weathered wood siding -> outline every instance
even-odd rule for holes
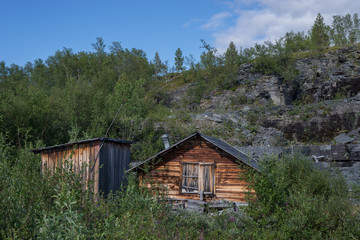
[[[162,187],[168,189],[168,195],[170,198],[185,199],[200,199],[199,194],[195,193],[181,193],[182,169],[182,163],[187,162],[200,162],[213,163],[215,166],[215,196],[206,196],[204,200],[209,201],[213,199],[225,199],[231,201],[244,202],[246,201],[245,196],[248,191],[247,187],[247,183],[241,180],[239,174],[244,169],[237,159],[223,151],[215,148],[212,144],[207,142],[199,138],[194,139],[190,139],[177,148],[163,155],[161,161],[153,167],[151,171],[147,175],[142,174],[142,183],[151,188]]]
[[[42,151],[41,152],[42,172],[44,173],[48,170],[52,175],[57,168],[61,170],[65,167],[69,168],[74,172],[82,175],[82,184],[84,189],[87,189],[91,182],[90,188],[95,194],[102,193],[106,195],[111,191],[121,190],[121,185],[125,183],[125,171],[128,169],[130,161],[130,144],[121,144],[114,142],[105,142],[100,150],[101,141],[100,141],[87,142],[64,147],[60,147]]]
[[[58,167],[60,170],[64,167],[71,168],[71,170],[78,174],[82,174],[82,183],[84,189],[88,188],[88,183],[93,182],[92,189],[95,193],[99,193],[99,161],[96,161],[95,167],[93,172],[91,172],[91,168],[99,151],[100,141],[96,142],[92,142],[84,143],[63,148],[57,148],[45,151],[41,153],[42,171],[44,174],[48,170],[52,175]]]

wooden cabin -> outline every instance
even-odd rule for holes
[[[169,198],[176,199],[185,199],[200,200],[208,202],[222,199],[234,202],[246,202],[246,195],[248,191],[248,183],[241,179],[240,174],[250,168],[258,170],[257,162],[227,143],[217,138],[204,135],[196,132],[188,137],[160,152],[129,170],[137,171],[141,180],[141,184],[149,187],[160,186],[165,187]]]
[[[120,190],[121,185],[125,182],[125,171],[129,168],[130,158],[130,147],[132,142],[128,141],[106,138],[96,138],[86,140],[31,150],[35,153],[41,153],[41,158],[42,172],[44,173],[48,171],[53,174],[56,169],[64,167],[71,168],[73,171],[82,175],[82,182],[84,189],[88,187],[88,183],[92,183],[91,185],[92,191],[96,194],[100,193],[106,195],[111,191]]]

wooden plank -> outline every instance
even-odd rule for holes
[[[182,189],[181,185],[182,186],[181,182],[182,184],[182,180],[181,176],[183,176],[184,172],[184,171],[183,167],[180,167],[179,180],[179,181],[178,195],[181,195]]]
[[[226,173],[216,173],[216,176],[220,179],[224,180],[228,179],[233,180],[242,180],[243,178],[240,174]]]
[[[89,172],[90,156],[90,148],[88,143],[85,150],[86,157],[85,160],[86,167],[85,165],[85,189],[88,189],[88,185],[90,176]]]
[[[52,165],[52,169],[53,173],[55,173],[56,167],[58,156],[58,151],[55,150],[53,153]]]
[[[230,167],[228,168],[216,168],[216,172],[219,173],[232,173],[236,174],[240,172],[241,172],[241,170],[236,168],[232,168]]]
[[[227,193],[231,194],[232,193],[243,193],[248,192],[248,188],[244,186],[242,187],[239,186],[238,188],[225,188],[227,187],[223,188],[219,186],[216,186],[216,189],[218,194],[221,193]]]
[[[226,198],[224,199],[229,198],[245,198],[247,193],[246,192],[238,193],[233,193],[221,192],[217,192],[217,194],[216,194],[218,198]]]
[[[219,180],[218,178],[217,185],[218,186],[227,186],[231,187],[242,186],[247,186],[249,183],[245,181],[237,180],[221,179]]]
[[[94,147],[95,161],[96,161],[94,169],[95,174],[94,179],[94,193],[95,195],[99,194],[99,164],[100,160],[99,157],[96,158],[97,155],[98,157],[99,150],[100,146],[100,142],[97,142]]]
[[[42,174],[45,174],[47,167],[47,154],[43,153],[41,155],[41,170]]]
[[[55,173],[53,172],[53,168],[54,162],[53,164],[55,157],[55,153],[52,151],[49,155],[48,163],[48,167],[51,174]]]
[[[50,172],[51,171],[50,168],[50,154],[52,153],[47,153],[47,159],[46,157],[47,164],[46,162],[47,167],[47,171]]]
[[[64,150],[65,154],[65,162],[63,162],[63,167],[65,167],[68,172],[71,164],[71,157],[72,149],[66,149],[68,150]]]
[[[240,164],[238,164],[231,162],[227,162],[221,161],[223,162],[216,161],[216,166],[219,168],[223,168],[232,167],[242,169],[239,165]]]
[[[148,176],[153,177],[180,177],[180,172],[176,171],[171,171],[166,172],[152,172],[148,174]]]
[[[89,158],[89,169],[88,167],[89,175],[89,182],[91,183],[89,187],[92,192],[94,188],[94,174],[91,170],[91,168],[94,162],[94,150],[93,143],[91,143],[90,146],[89,151],[90,149]]]
[[[81,146],[79,149],[79,173],[81,174],[82,178],[81,182],[83,186],[85,182],[84,175],[84,163],[85,159],[83,158],[85,158],[84,154],[85,154],[84,150],[84,146]]]
[[[76,147],[77,148],[72,148],[72,160],[71,165],[72,163],[72,169],[74,173],[77,173],[77,168],[76,164],[77,166],[76,160],[77,162],[77,152],[78,148]]]
[[[215,159],[219,158],[219,155],[215,154],[208,153],[204,152],[205,153],[184,153],[182,154],[182,158],[185,159],[189,158],[190,159],[195,157],[198,158],[202,158]],[[167,156],[171,157],[175,157],[170,154]]]
[[[179,171],[180,169],[180,164],[179,164],[175,166],[170,166],[164,165],[154,168],[155,169],[151,171],[157,170],[155,171],[167,171],[165,170]]]

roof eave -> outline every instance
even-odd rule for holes
[[[116,139],[100,137],[98,138],[89,139],[83,140],[62,144],[51,146],[34,149],[30,150],[31,152],[36,153],[40,153],[44,151],[56,149],[60,148],[64,148],[69,147],[71,146],[85,143],[98,141],[111,142],[123,144],[130,144],[134,143],[133,141],[129,141],[125,140]]]
[[[196,136],[200,136],[200,137],[214,145],[214,146],[219,148],[223,151],[229,154],[237,159],[246,165],[258,171],[260,171],[259,167],[257,166],[257,162],[253,159],[232,146],[221,139],[218,140],[220,140],[226,144],[233,148],[238,152],[241,153],[249,159],[249,161],[253,162],[253,164],[251,164],[240,158],[240,157],[233,154],[220,146],[212,141],[211,139],[212,138],[197,132],[196,132],[185,138],[173,145],[168,148],[163,150],[151,157],[145,160],[136,166],[126,171],[126,172],[130,172],[134,170],[138,170],[140,166],[152,160],[153,159],[161,157],[163,155],[177,146],[191,138]]]

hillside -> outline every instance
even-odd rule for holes
[[[335,139],[336,136],[346,134],[349,139],[346,143],[360,143],[360,45],[341,48],[332,48],[315,57],[297,58],[296,63],[297,76],[291,81],[285,81],[280,75],[268,75],[255,71],[252,63],[241,64],[234,81],[236,86],[229,90],[211,90],[204,96],[198,104],[186,104],[187,93],[194,84],[190,83],[181,85],[177,79],[162,84],[167,88],[172,89],[167,92],[169,97],[164,104],[168,106],[174,114],[167,116],[165,121],[158,121],[157,125],[162,127],[171,134],[172,129],[168,127],[168,119],[174,120],[185,129],[202,132],[219,137],[236,146],[256,159],[260,159],[265,155],[281,153],[290,148],[301,146],[314,146],[310,155],[326,155],[329,163],[334,160],[344,162],[337,165],[351,183],[359,183],[360,177],[357,172],[360,168],[357,157],[348,157],[352,155],[359,156],[359,150],[353,150],[347,145],[325,152],[320,150],[326,146],[344,143]],[[339,154],[337,159],[329,155]],[[175,87],[168,87],[172,84],[181,86]]]
[[[241,64],[236,77],[236,86],[232,90],[212,91],[203,98],[199,104],[185,105],[183,104],[187,89],[192,83],[186,84],[167,92],[172,97],[165,102],[171,109],[180,110],[174,106],[182,106],[185,115],[189,115],[186,123],[189,128],[197,128],[201,131],[211,131],[227,140],[240,146],[283,146],[295,144],[324,144],[331,143],[334,137],[343,132],[349,132],[360,126],[360,72],[360,46],[354,46],[338,49],[332,49],[315,58],[302,58],[296,60],[296,68],[299,72],[298,76],[292,81],[285,81],[281,76],[267,75],[254,71],[252,64]]]

